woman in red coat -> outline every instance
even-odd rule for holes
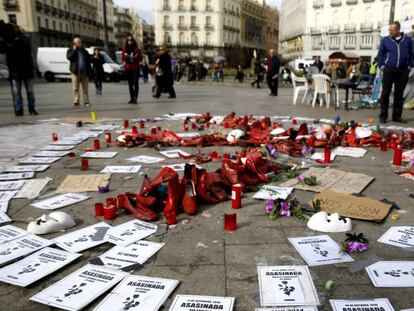
[[[130,98],[129,104],[137,104],[139,89],[140,62],[142,61],[142,54],[135,40],[132,36],[128,36],[127,41],[126,39],[125,45],[122,51],[122,59],[125,63],[125,70],[128,81],[129,88]]]

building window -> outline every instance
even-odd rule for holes
[[[356,42],[356,36],[354,35],[347,35],[349,36],[345,36],[345,48],[355,48]]]
[[[45,28],[47,28],[48,30],[49,26],[49,22],[47,18],[45,20]],[[50,45],[50,44],[49,43],[49,45]]]
[[[191,0],[191,10],[197,10],[197,0]]]
[[[206,26],[211,26],[211,19],[212,21],[211,16],[207,16],[206,19]]]
[[[163,0],[163,9],[165,10],[169,10],[170,9],[169,4],[169,0]]]
[[[195,27],[197,24],[197,20],[196,16],[191,16],[191,26]]]
[[[390,15],[390,7],[387,3],[387,5],[384,5],[382,17],[382,24],[385,25],[388,23]]]
[[[372,23],[373,17],[373,11],[371,7],[367,7],[365,15],[365,23],[369,24]]]
[[[169,26],[170,22],[169,16],[166,15],[163,17],[164,21],[164,26]]]
[[[52,24],[52,29],[55,30],[56,30],[56,23],[53,19]]]
[[[410,16],[410,8],[408,2],[404,2],[402,5],[401,10],[402,10],[401,12],[401,16],[403,20],[408,20]]]
[[[185,16],[179,16],[179,26],[184,26],[184,19],[185,21],[184,17]]]
[[[181,10],[184,10],[185,8],[184,4],[184,0],[179,0],[178,8]]]
[[[40,16],[37,16],[37,21],[39,29],[42,25],[41,24],[41,20]]]
[[[198,39],[197,34],[193,32],[191,35],[191,43],[194,45],[198,45]]]
[[[180,32],[179,35],[179,42],[180,44],[184,44],[185,42],[185,36],[184,32]]]
[[[171,37],[169,32],[165,32],[164,39],[165,43],[168,45],[172,44],[171,43]]]
[[[212,33],[208,32],[206,34],[206,43],[207,45],[211,45],[211,34]]]
[[[17,22],[17,18],[15,14],[9,14],[8,17],[8,19],[10,23],[18,24]]]
[[[59,29],[62,33],[63,30],[63,27],[62,22],[59,22]]]

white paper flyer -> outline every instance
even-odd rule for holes
[[[175,149],[173,150],[160,151],[160,155],[161,154],[168,158],[172,159],[176,158],[180,158],[182,156],[189,156],[191,155],[183,151],[178,149]]]
[[[61,159],[59,158],[61,157],[37,157],[29,156],[19,160],[19,163],[22,164],[51,164]]]
[[[75,145],[48,145],[41,148],[41,150],[58,151],[66,151],[74,149],[77,146]]]
[[[72,253],[50,247],[46,247],[33,254],[19,261],[0,269],[0,281],[18,286],[25,287],[60,269],[81,256],[81,254]]]
[[[159,157],[147,156],[141,155],[139,156],[138,156],[126,159],[126,161],[133,162],[135,162],[147,164],[152,164],[160,162],[166,159]]]
[[[0,201],[0,211],[4,213],[7,213],[8,209],[9,202],[7,201]]]
[[[105,236],[105,240],[113,244],[125,246],[131,244],[135,242],[143,239],[153,234],[157,231],[158,226],[154,224],[138,220],[132,220],[114,227],[110,228]]]
[[[0,191],[15,190],[19,190],[25,183],[25,181],[23,180],[19,180],[15,181],[0,181]]]
[[[379,242],[399,247],[406,248],[410,248],[414,247],[414,226],[393,226],[382,235],[378,240]]]
[[[125,174],[138,173],[142,166],[141,165],[138,165],[134,166],[106,166],[102,171],[101,169],[100,173],[123,173]]]
[[[118,153],[119,152],[96,152],[88,151],[90,152],[86,152],[81,155],[82,158],[92,158],[107,159],[115,157]]]
[[[16,195],[17,191],[4,191],[0,192],[0,202],[8,202]]]
[[[142,265],[165,245],[165,243],[160,243],[148,241],[139,241],[134,243],[127,246],[115,246],[103,254],[96,258],[98,260],[104,265],[110,268],[121,269],[125,271],[134,271]]]
[[[82,194],[74,193],[66,193],[61,195],[60,195],[41,201],[33,203],[30,205],[37,208],[49,210],[52,210],[60,208],[77,203],[81,202],[90,198],[90,197]]]
[[[331,308],[332,306],[333,311],[356,310],[372,310],[391,311],[395,311],[390,302],[387,298],[379,298],[381,299],[363,300],[330,300]]]
[[[299,306],[297,307],[279,308],[256,308],[255,311],[318,311],[318,308],[316,307],[311,307],[305,306],[307,307]]]
[[[366,149],[353,147],[338,147],[331,153],[339,156],[344,156],[356,158],[360,158],[364,157],[367,151]]]
[[[252,197],[256,199],[270,200],[274,200],[279,199],[286,200],[293,190],[293,188],[291,187],[281,187],[269,185],[265,185]]]
[[[102,239],[96,239],[96,236],[99,231],[102,230],[106,232],[111,226],[103,222],[101,222],[96,224],[62,235],[54,239],[54,242],[60,247],[70,252],[80,252],[87,249],[97,246],[106,242],[106,241]]]
[[[257,266],[261,301],[261,306],[296,306],[300,305],[315,306],[319,304],[319,299],[311,276],[307,266]]]
[[[379,261],[365,268],[372,282],[375,287],[414,287],[414,261]]]
[[[29,233],[25,230],[15,226],[11,225],[7,225],[0,228],[0,244],[22,237],[28,234]]]
[[[7,181],[25,179],[29,179],[34,177],[34,172],[23,172],[21,173],[12,173],[0,174],[0,181]]]
[[[49,168],[49,165],[45,164],[47,165],[16,165],[4,167],[2,167],[1,171],[6,172],[14,173],[21,172],[42,172]]]
[[[93,311],[135,310],[136,311],[155,311],[159,310],[180,282],[176,280],[135,275],[132,275],[127,277],[108,295],[105,298]]]
[[[69,151],[60,151],[46,150],[43,150],[35,152],[30,156],[39,157],[61,157],[65,156],[71,152]]]
[[[12,219],[5,213],[0,210],[0,226],[5,226],[3,225],[10,224],[12,221]]]
[[[6,264],[11,261],[28,255],[34,252],[52,244],[53,242],[37,236],[29,234],[5,243],[0,244],[0,265]]]
[[[293,238],[288,239],[291,244],[292,244],[309,266],[313,266],[333,264],[348,262],[353,261],[352,257],[346,253],[341,253],[341,248],[330,236],[326,235],[322,235],[318,236],[314,236]]]
[[[124,272],[91,265],[86,265],[54,284],[34,296],[29,299],[33,301],[66,310],[75,311],[82,309],[94,300],[114,286],[129,274]]]
[[[207,311],[216,310],[229,311],[233,311],[235,301],[235,297],[225,297],[207,296],[185,295],[176,295],[174,300],[170,306],[169,311],[191,311],[195,310],[200,311]]]

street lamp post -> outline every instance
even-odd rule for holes
[[[394,22],[395,8],[395,0],[391,0],[390,11],[390,18],[389,22],[390,24]]]
[[[103,10],[103,14],[104,32],[104,47],[106,52],[110,52],[108,50],[108,40],[109,42],[108,33],[107,16],[106,0],[102,0]]]

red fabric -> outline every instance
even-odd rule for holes
[[[140,62],[141,62],[143,57],[142,56],[141,50],[138,48],[134,50],[134,54],[138,55],[137,56],[134,60],[133,62],[127,62],[126,51],[124,48],[122,51],[122,59],[125,63],[125,70],[128,71],[135,71],[139,69],[140,67]]]
[[[268,72],[271,72],[272,70],[272,58],[269,58],[268,63]]]

